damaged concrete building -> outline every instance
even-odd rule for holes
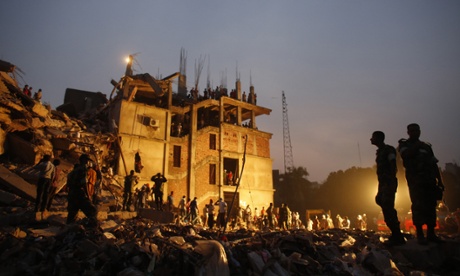
[[[236,79],[235,88],[229,95],[226,88],[220,87],[213,90],[209,86],[200,96],[194,88],[188,95],[186,85],[186,76],[178,72],[161,79],[157,79],[147,73],[134,75],[130,58],[124,75],[118,82],[111,80],[114,87],[107,104],[101,104],[98,93],[89,94],[85,91],[67,90],[64,105],[57,109],[67,113],[73,109],[68,106],[79,100],[78,106],[74,106],[78,113],[91,111],[89,116],[104,122],[97,131],[106,131],[115,135],[118,139],[112,140],[105,147],[120,150],[112,152],[100,147],[100,158],[112,157],[100,162],[112,168],[115,176],[122,183],[122,179],[131,170],[135,170],[140,179],[138,185],[148,184],[152,187],[151,177],[158,173],[164,174],[168,180],[164,193],[165,197],[170,191],[174,191],[176,202],[184,195],[189,198],[197,197],[198,205],[204,207],[212,198],[215,202],[221,196],[229,205],[235,194],[234,204],[257,206],[264,206],[273,201],[272,162],[270,155],[270,139],[273,134],[257,129],[257,118],[261,115],[269,115],[271,110],[256,104],[256,94],[251,84],[247,99],[246,93],[242,92],[240,79]],[[178,79],[177,93],[173,92],[173,82]],[[82,103],[81,98],[91,103]],[[236,183],[240,185],[236,193]],[[114,140],[117,145],[112,147]]]

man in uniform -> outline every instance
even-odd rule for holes
[[[79,164],[76,164],[73,170],[69,173],[67,178],[68,194],[68,205],[67,209],[68,211],[67,224],[75,222],[79,209],[84,213],[89,220],[88,227],[98,227],[97,214],[97,209],[92,203],[91,197],[88,192],[88,163],[93,160],[86,154],[82,154],[79,159]]]
[[[438,185],[442,190],[444,187],[437,163],[438,161],[434,155],[430,144],[420,141],[419,138],[421,133],[419,124],[412,123],[407,126],[407,131],[409,139],[403,139],[399,140],[398,150],[402,158],[412,204],[411,206],[413,218],[413,223],[416,227],[417,239],[419,244],[426,244],[430,241],[438,243],[443,242],[435,233],[434,229],[436,225],[436,208],[437,204],[436,191]],[[427,236],[425,238],[422,226],[425,224],[427,225]]]
[[[400,230],[400,223],[398,219],[397,212],[394,207],[395,201],[395,195],[397,190],[398,182],[396,175],[397,171],[396,160],[396,151],[394,147],[384,143],[385,135],[382,131],[374,131],[370,140],[373,145],[377,146],[376,157],[378,184],[378,192],[375,198],[376,203],[381,207],[385,222],[388,227],[391,231],[391,235],[386,242],[387,245],[392,246],[402,245],[405,244],[405,240]]]

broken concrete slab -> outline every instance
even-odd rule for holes
[[[49,110],[45,106],[38,102],[35,102],[35,103],[32,108],[32,111],[39,116],[44,117],[48,116],[49,114]]]
[[[139,216],[140,217],[149,219],[155,222],[164,223],[172,223],[174,219],[174,215],[172,212],[164,211],[158,211],[153,209],[145,208],[138,208],[140,209],[136,212]]]
[[[31,143],[12,133],[8,133],[7,139],[9,146],[9,152],[12,157],[19,159],[27,164],[33,165],[37,164],[42,157],[39,151],[39,149],[36,145]]]
[[[34,201],[36,197],[36,186],[31,184],[20,177],[6,168],[0,164],[0,183],[7,188],[23,198],[27,199],[31,201]]]

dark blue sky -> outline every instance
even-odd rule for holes
[[[272,114],[258,119],[259,129],[273,133],[271,149],[275,169],[283,170],[283,136],[281,90],[286,92],[291,136],[295,166],[305,166],[310,174],[309,180],[323,181],[330,172],[356,166],[373,166],[375,149],[368,140],[375,129],[387,133],[387,143],[395,145],[398,139],[406,136],[406,124],[418,121],[422,129],[422,139],[431,142],[441,165],[460,160],[460,1],[425,1],[421,0],[385,1],[185,1],[30,1],[4,1],[0,10],[1,31],[0,58],[16,65],[26,73],[18,81],[44,90],[44,100],[54,107],[62,104],[66,87],[110,94],[110,79],[118,80],[125,71],[124,59],[129,54],[137,53],[137,72],[166,76],[179,70],[179,57],[181,46],[187,51],[188,86],[193,86],[195,60],[205,56],[210,57],[211,79],[213,86],[219,85],[225,76],[228,88],[233,88],[237,69],[241,77],[243,90],[249,91],[250,77],[258,95],[258,103],[272,109]],[[206,86],[207,64],[200,79],[200,88]]]

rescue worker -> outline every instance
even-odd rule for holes
[[[155,195],[155,201],[157,209],[158,210],[163,210],[163,197],[164,183],[168,180],[160,173],[155,174],[157,175],[152,176],[151,181],[153,181],[155,184],[153,188],[153,192]]]
[[[212,230],[214,226],[214,211],[215,209],[212,198],[210,201],[208,205],[206,205],[207,213],[207,224],[209,228],[209,230]]]
[[[227,208],[227,204],[222,198],[218,198],[220,199],[215,203],[219,205],[217,220],[217,225],[219,228],[227,226],[226,225],[226,218]]]
[[[403,160],[403,164],[405,168],[405,174],[408,185],[410,198],[412,203],[411,207],[413,218],[413,223],[416,228],[416,232],[418,243],[425,245],[430,241],[438,243],[444,242],[435,234],[436,218],[436,211],[437,201],[436,194],[438,187],[444,190],[444,186],[437,163],[438,161],[434,154],[430,144],[419,140],[421,132],[419,124],[413,123],[407,126],[408,139],[400,139],[399,142],[398,150]],[[427,226],[427,234],[426,239],[422,228],[425,223]]]
[[[287,230],[287,229],[288,211],[286,206],[283,202],[279,210],[279,226],[280,230]]]
[[[179,209],[179,213],[180,219],[184,219],[186,214],[186,198],[184,194],[183,196],[179,202],[179,206],[178,204]]]
[[[392,146],[384,143],[385,135],[382,131],[375,131],[370,139],[371,143],[377,147],[376,156],[377,173],[378,183],[378,191],[374,201],[381,207],[385,222],[391,232],[391,235],[385,243],[390,246],[402,245],[406,243],[400,229],[400,224],[397,213],[394,207],[395,203],[395,195],[397,190],[398,182],[396,175],[397,171],[396,160],[396,149]]]
[[[51,184],[49,192],[48,201],[46,210],[50,210],[52,203],[53,200],[58,191],[59,180],[61,179],[61,170],[59,167],[59,166],[61,163],[60,159],[54,159],[53,162],[53,164],[55,168],[54,177]]]
[[[129,175],[125,176],[124,183],[124,195],[122,211],[129,211],[130,207],[132,203],[132,197],[134,185],[138,183],[137,177],[134,174],[134,170],[131,170]]]
[[[43,156],[43,157],[39,164],[34,167],[39,170],[39,176],[37,184],[36,196],[35,205],[35,212],[44,212],[46,217],[49,191],[51,184],[54,178],[55,172],[55,167],[51,161],[51,155],[47,154]]]
[[[273,228],[273,203],[270,203],[268,208],[267,209],[267,210],[268,225],[270,229]]]
[[[73,170],[69,173],[67,177],[68,195],[68,201],[67,212],[68,210],[67,225],[75,222],[79,209],[84,213],[89,220],[88,227],[94,227],[94,228],[98,226],[97,215],[97,209],[92,203],[91,198],[88,193],[88,163],[93,160],[86,154],[82,154],[79,158],[79,164],[75,165]]]

